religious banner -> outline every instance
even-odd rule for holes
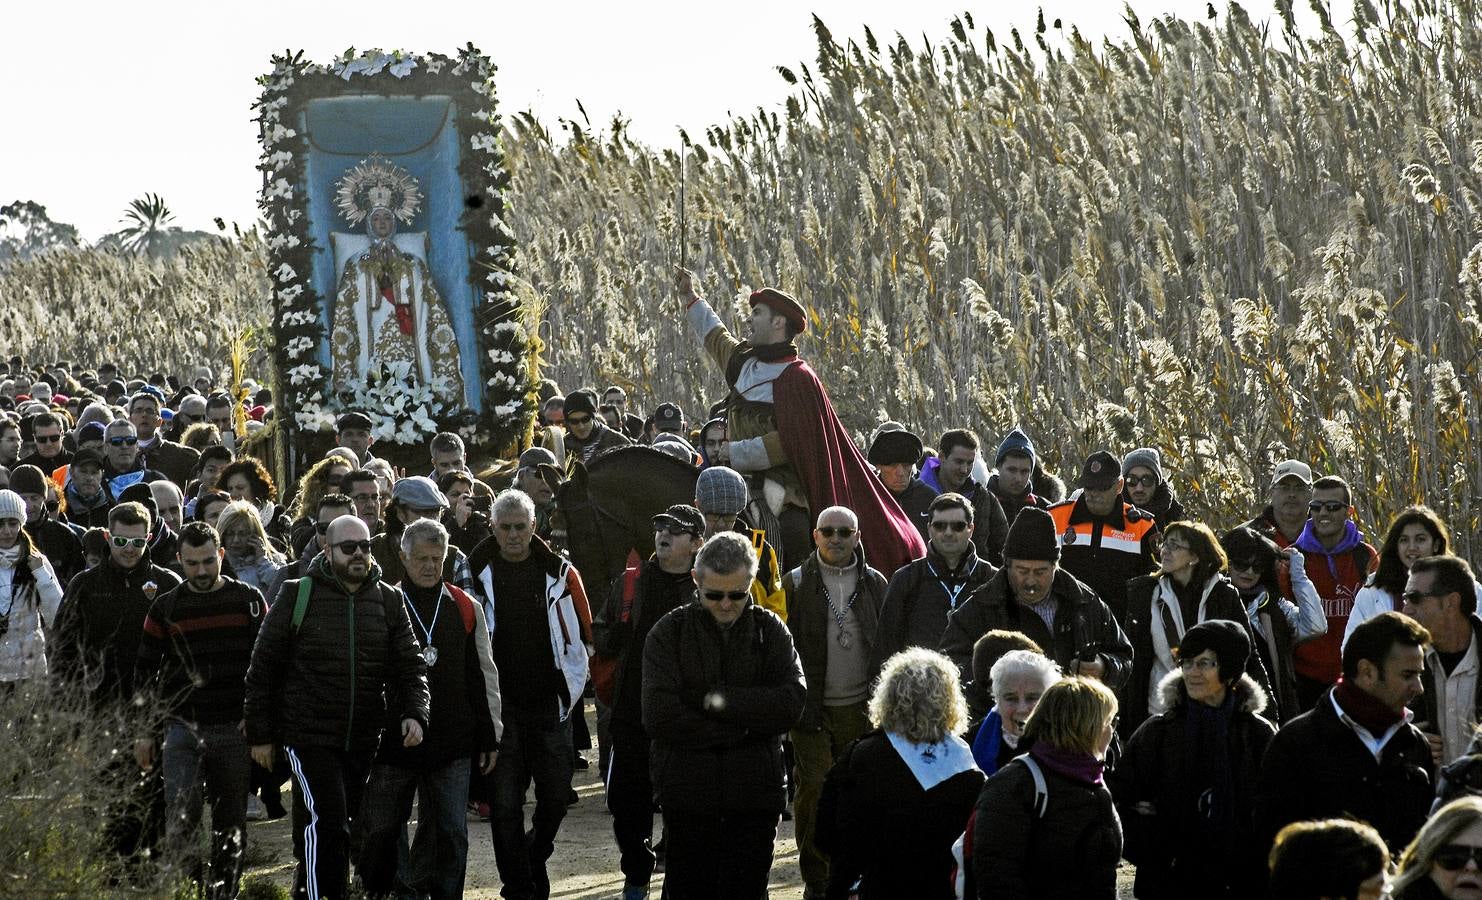
[[[492,62],[470,45],[451,55],[351,50],[327,66],[308,62],[300,55],[275,57],[256,108],[261,131],[263,190],[259,204],[268,227],[269,275],[274,285],[275,384],[291,446],[302,449],[311,435],[332,431],[336,415],[352,409],[371,413],[378,443],[423,446],[437,431],[457,431],[468,443],[501,450],[525,430],[533,412],[529,358],[532,336],[514,286],[514,245],[507,222],[509,177],[500,143]]]

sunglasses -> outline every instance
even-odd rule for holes
[[[121,436],[108,438],[108,443],[112,446],[135,446],[138,442],[138,438],[133,436]]]
[[[335,547],[341,553],[347,556],[353,556],[358,552],[369,555],[373,543],[369,540],[360,541],[350,540],[335,543]]]
[[[1437,594],[1429,592],[1413,591],[1404,591],[1401,596],[1402,602],[1413,606],[1417,606],[1426,598],[1431,597],[1442,596]]]
[[[705,600],[718,603],[723,599],[738,603],[745,601],[750,595],[748,590],[734,591],[703,590],[701,593]]]
[[[565,423],[569,425],[576,426],[584,425],[593,421],[591,415],[574,415],[566,417]]]
[[[1125,478],[1125,483],[1130,486],[1135,487],[1154,487],[1159,483],[1157,477],[1150,474],[1141,476],[1129,476]]]
[[[137,549],[141,549],[146,547],[148,543],[148,538],[129,538],[118,536],[114,536],[110,539],[114,547],[121,548],[132,547]]]
[[[1482,869],[1482,847],[1459,844],[1448,844],[1437,850],[1433,857],[1434,863],[1446,871],[1457,871],[1463,869],[1469,860]]]
[[[55,435],[36,435],[34,441],[38,444],[44,444],[57,443],[62,440],[62,436],[59,434]]]
[[[1308,507],[1310,512],[1317,512],[1321,511],[1332,512],[1337,512],[1346,509],[1348,504],[1344,502],[1335,500],[1325,501],[1314,501],[1309,502]]]
[[[964,532],[970,525],[965,521],[953,521],[937,520],[930,523],[930,528],[934,531],[944,532],[949,530],[959,533]]]
[[[857,533],[857,529],[852,527],[842,526],[821,526],[816,529],[820,535],[827,539],[831,539],[837,536],[847,539]]]
[[[1262,564],[1260,560],[1253,559],[1238,562],[1234,561],[1230,561],[1230,572],[1248,572],[1254,574],[1259,574],[1262,570]]]
[[[684,535],[698,536],[698,533],[690,529],[680,526],[670,525],[656,528],[656,533],[666,533],[672,537],[676,537]]]

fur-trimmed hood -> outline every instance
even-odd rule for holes
[[[1234,686],[1237,700],[1237,710],[1257,715],[1263,712],[1268,706],[1268,695],[1258,682],[1243,672]],[[1163,677],[1158,683],[1159,714],[1170,711],[1188,702],[1187,693],[1182,689],[1183,675],[1181,669],[1174,669]]]

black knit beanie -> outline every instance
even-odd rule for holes
[[[1060,549],[1054,521],[1050,514],[1044,510],[1033,506],[1026,506],[1018,514],[1009,530],[1002,552],[1005,560],[1036,561],[1059,561]]]

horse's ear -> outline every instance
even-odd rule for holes
[[[542,462],[537,468],[539,475],[554,494],[559,491],[565,479],[560,469],[555,466]],[[574,464],[579,472],[579,480],[576,470],[572,475],[570,480],[579,484],[580,488],[584,490],[587,482],[587,475],[585,467],[578,461]]]

